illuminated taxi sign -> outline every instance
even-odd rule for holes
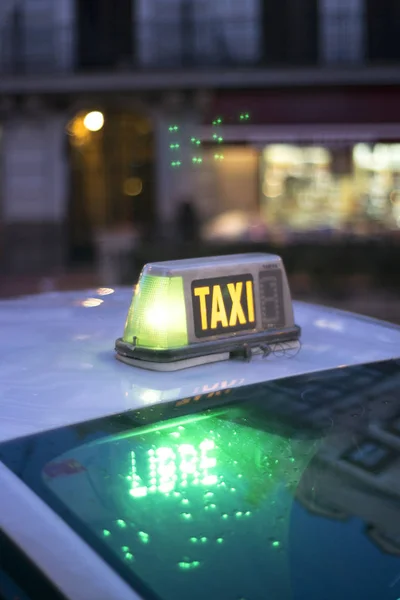
[[[254,329],[256,325],[254,302],[254,289],[253,278],[251,273],[234,277],[226,277],[197,280],[193,281],[191,285],[193,315],[195,335],[199,338],[224,333],[230,333]]]
[[[117,356],[122,360],[142,367],[166,370],[229,358],[232,353],[237,353],[240,349],[262,347],[267,344],[297,340],[301,331],[294,323],[290,292],[283,264],[278,256],[259,253],[245,254],[154,263],[146,265],[141,273],[129,311],[123,336],[116,343]]]

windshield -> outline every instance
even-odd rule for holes
[[[72,426],[0,445],[0,459],[42,498],[144,597],[166,600],[208,599],[212,600],[361,599],[396,600],[400,595],[400,477],[400,405],[399,400],[400,360],[334,370],[217,393]]]

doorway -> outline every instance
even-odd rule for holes
[[[115,112],[109,111],[103,115],[104,124],[96,131],[87,130],[88,116],[98,111],[77,114],[69,125],[69,151],[71,179],[69,210],[69,254],[72,262],[93,261],[94,257],[96,236],[99,232],[131,228],[142,237],[152,231],[155,219],[153,135],[152,124],[146,116],[129,112]]]

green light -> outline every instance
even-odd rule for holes
[[[147,495],[147,488],[143,487],[140,488],[132,489],[129,491],[130,495],[134,497],[134,498],[138,498],[143,497]]]
[[[227,515],[226,513],[222,515],[222,519],[225,520],[229,519],[228,518],[228,513]]]
[[[200,540],[202,543],[206,543],[207,541],[207,537],[201,537]]]
[[[223,542],[223,538],[217,538],[217,540],[216,540],[218,544],[224,543]]]
[[[146,533],[142,531],[139,531],[138,534],[139,538],[143,543],[147,544],[149,541],[149,534]]]
[[[109,530],[105,529],[103,531],[103,535],[104,537],[108,537],[112,534],[111,533]]]
[[[196,537],[191,537],[190,540],[191,543],[197,543],[198,541]]]
[[[243,516],[243,512],[239,511],[237,511],[235,515],[237,518],[241,518]]]
[[[127,546],[122,546],[122,548],[121,548],[123,552],[127,552],[129,551],[129,547]]]
[[[135,337],[138,346],[159,349],[177,348],[188,345],[185,298],[182,277],[167,277],[148,275],[143,275],[140,279],[129,310],[123,337],[125,342],[132,343]]]
[[[190,520],[192,519],[192,515],[189,513],[182,513],[181,515],[184,520]]]
[[[185,498],[185,499],[182,500],[182,504],[186,504],[185,505],[189,504],[189,500]]]
[[[133,555],[129,552],[128,551],[125,555],[125,559],[128,561],[133,561],[134,559]]]
[[[117,526],[121,528],[126,528],[127,526],[126,522],[124,520],[120,519],[119,518],[116,522]]]
[[[178,566],[183,570],[187,570],[189,569],[198,567],[200,564],[200,562],[198,561],[194,561],[190,562],[186,561],[182,561],[178,563]]]
[[[278,547],[280,546],[280,542],[275,540],[275,541],[272,542],[272,546],[274,547]]]

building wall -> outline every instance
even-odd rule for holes
[[[67,164],[65,150],[65,115],[59,114],[45,113],[41,115],[11,117],[4,124],[1,155],[2,167],[2,220],[5,245],[3,259],[3,269],[15,272],[34,270],[38,268],[57,268],[63,265],[65,258],[64,227],[68,209],[67,205],[68,195]]]
[[[238,63],[255,62],[260,56],[260,0],[220,0],[216,2],[212,0],[136,0],[136,22],[140,23],[137,33],[139,41],[139,59],[141,64],[148,66],[161,64],[175,66],[180,65],[184,61],[218,64],[220,61]]]
[[[74,63],[75,45],[74,18],[74,7],[73,0],[5,0],[0,6],[0,29],[2,40],[0,47],[0,67],[5,71],[39,72],[49,70],[61,72],[72,69]]]

